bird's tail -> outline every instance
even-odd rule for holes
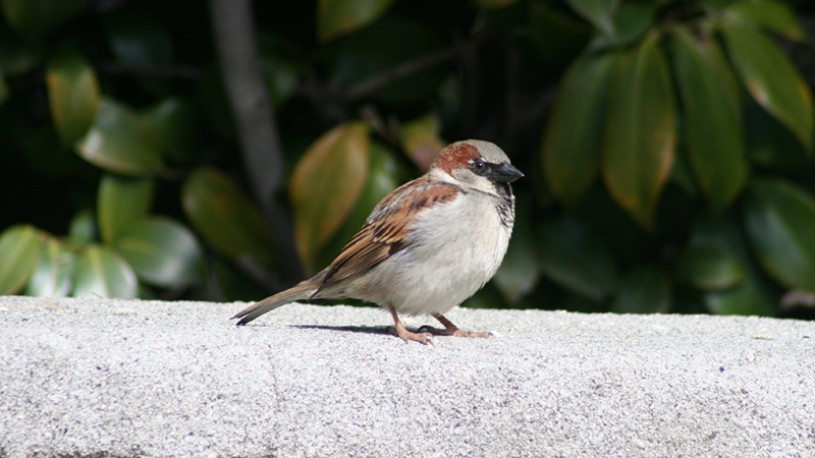
[[[256,302],[242,310],[231,318],[240,320],[235,324],[239,326],[246,324],[264,314],[285,304],[296,301],[310,298],[316,290],[313,286],[305,282]]]

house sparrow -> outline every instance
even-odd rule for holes
[[[353,298],[375,303],[389,310],[395,323],[395,334],[406,341],[429,343],[433,335],[448,335],[485,338],[491,333],[460,330],[442,315],[478,291],[496,273],[506,252],[514,223],[514,199],[510,183],[525,175],[512,165],[504,152],[493,143],[477,140],[466,140],[449,145],[436,156],[426,174],[395,189],[378,203],[364,225],[328,267],[293,287],[259,301],[236,314],[237,325],[244,325],[270,310],[294,301]],[[405,329],[397,313],[412,315],[430,314],[443,325],[444,329],[424,327],[415,332]]]

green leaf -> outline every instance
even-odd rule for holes
[[[89,162],[105,170],[123,175],[140,176],[155,174],[163,170],[163,162],[155,133],[130,109],[108,98],[102,98],[94,124],[77,145],[79,155]]]
[[[534,288],[539,276],[537,265],[537,258],[535,254],[535,239],[531,226],[529,211],[521,206],[516,213],[516,219],[511,240],[506,254],[493,280],[498,289],[510,305],[515,305],[525,296],[529,294]]]
[[[741,115],[740,95],[735,79],[725,61],[716,41],[709,37],[694,38],[685,27],[676,27],[672,42],[676,76],[681,90],[688,156],[697,181],[714,209],[721,209],[729,205],[739,193],[746,179],[746,169],[744,131]]]
[[[141,279],[147,283],[159,286],[176,288],[189,286],[200,282],[204,276],[203,254],[196,238],[187,228],[176,222],[168,219],[155,217],[139,221],[123,230],[116,240],[114,246]]]
[[[162,100],[142,112],[141,118],[156,135],[157,144],[161,150],[165,151],[168,160],[184,164],[192,162],[201,157],[202,133],[205,128],[200,112],[200,108],[191,99],[180,97],[170,97]]]
[[[635,49],[617,56],[610,85],[603,157],[603,172],[608,189],[616,201],[643,227],[651,230],[657,201],[666,182],[674,159],[676,138],[676,123],[673,93],[668,76],[666,63],[658,44],[658,34],[651,34]]]
[[[136,275],[128,264],[117,254],[106,246],[90,245],[79,256],[75,267],[74,288],[72,295],[76,297],[91,296],[106,298],[137,298],[138,286]]]
[[[731,20],[724,23],[723,31],[734,66],[739,76],[754,100],[794,133],[807,150],[811,150],[813,138],[813,106],[810,88],[792,63],[772,41],[756,29],[741,21]]]
[[[613,48],[618,48],[629,44],[638,39],[650,29],[652,28],[656,7],[654,2],[634,2],[624,1],[619,7],[613,18],[613,34],[599,34],[593,39],[589,45],[589,49],[594,50]]]
[[[328,41],[338,36],[347,34],[372,22],[386,11],[394,0],[374,0],[361,2],[357,0],[319,0],[318,4],[317,19],[318,34],[320,41]]]
[[[68,239],[74,242],[82,244],[87,244],[93,242],[97,239],[97,229],[93,212],[87,209],[83,209],[74,214],[69,224]]]
[[[307,150],[294,169],[290,185],[290,194],[294,210],[294,224],[297,249],[305,265],[311,266],[316,252],[320,249],[345,221],[357,202],[367,180],[370,145],[367,126],[361,122],[353,122],[340,125],[322,136]]]
[[[549,119],[542,145],[543,171],[552,192],[559,199],[568,204],[576,202],[594,181],[600,169],[601,132],[604,115],[606,95],[613,62],[609,55],[585,55],[578,58],[568,70],[562,81],[557,100]]]
[[[567,2],[574,10],[606,35],[614,35],[614,30],[613,17],[619,5],[620,0],[567,0]]]
[[[273,244],[268,230],[259,211],[254,205],[238,188],[233,181],[214,168],[202,168],[193,173],[187,180],[182,189],[182,202],[185,213],[195,229],[212,248],[222,254],[234,259],[247,257],[266,267],[271,266],[274,251]]]
[[[38,38],[70,19],[85,8],[91,0],[5,0],[0,3],[7,22],[18,33],[30,38]]]
[[[621,280],[620,285],[612,305],[612,311],[619,313],[663,313],[668,311],[670,307],[671,297],[670,281],[662,271],[652,266],[642,266],[633,268],[626,272]]]
[[[542,272],[554,282],[586,297],[597,300],[607,297],[617,288],[618,272],[610,252],[602,240],[584,226],[570,219],[559,218],[546,223],[538,233],[538,255]]]
[[[98,195],[98,224],[101,234],[102,241],[108,244],[112,243],[122,231],[147,216],[151,205],[154,187],[152,179],[138,179],[106,174],[101,179]]]
[[[67,145],[72,145],[84,135],[93,123],[96,116],[100,101],[100,88],[94,71],[90,64],[78,53],[65,52],[56,55],[49,60],[46,71],[46,81],[48,90],[51,113],[54,123],[63,143]]]
[[[815,199],[804,190],[786,181],[779,179],[754,179],[749,186],[749,192],[744,208],[744,219],[751,243],[760,263],[767,273],[786,287],[815,292],[815,222]]]
[[[680,281],[687,283],[700,290],[719,290],[733,287],[742,281],[745,276],[745,270],[740,260],[729,250],[713,246],[690,246],[681,252],[676,261],[675,268],[676,277]]]
[[[734,314],[768,316],[774,315],[777,310],[778,298],[751,258],[740,223],[736,218],[730,215],[717,214],[716,216],[701,216],[695,219],[688,247],[714,248],[726,253],[726,257],[735,258],[745,269],[745,277],[739,282],[728,289],[702,291],[702,299],[707,309],[716,314],[729,315]]]
[[[8,228],[0,235],[0,295],[9,295],[18,293],[25,285],[38,263],[42,244],[42,237],[37,229],[29,225],[16,225]]]
[[[742,22],[757,28],[763,28],[781,35],[791,40],[802,42],[806,42],[806,35],[794,12],[784,2],[774,1],[739,1],[732,4],[725,12],[726,20],[736,22]]]
[[[64,297],[69,294],[73,286],[72,281],[74,276],[75,254],[57,239],[47,238],[45,242],[37,265],[29,281],[24,294],[29,296],[50,297]]]

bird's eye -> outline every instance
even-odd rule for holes
[[[486,166],[485,162],[482,160],[478,159],[473,162],[473,167],[477,170],[483,170]]]

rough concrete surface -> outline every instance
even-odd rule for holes
[[[227,318],[246,304],[1,297],[0,302],[0,456],[195,456],[199,457],[266,456],[454,457],[458,456],[601,457],[815,457],[815,322],[758,318],[661,315],[643,316],[531,311],[455,310],[448,316],[462,328],[491,330],[498,335],[488,339],[437,337],[433,348],[404,342],[385,333],[391,318],[378,309],[287,305],[240,329]],[[409,325],[418,326],[429,320],[409,319]]]

